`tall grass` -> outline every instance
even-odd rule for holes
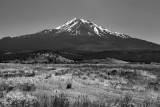
[[[36,96],[37,102],[31,103],[33,104],[28,104],[27,100],[24,100],[20,102],[15,100],[10,104],[12,105],[3,105],[3,104],[0,99],[0,107],[160,107],[160,103],[159,101],[155,101],[147,100],[139,102],[134,101],[132,97],[128,95],[124,96],[123,98],[113,99],[109,102],[93,101],[90,100],[86,97],[88,96],[79,96],[73,103],[73,101],[71,102],[69,98],[64,94],[57,94],[53,96],[43,95],[39,96],[41,95]],[[11,98],[10,100],[12,100]]]
[[[57,94],[54,96],[50,96],[44,95],[40,97],[39,98],[40,104],[39,104],[40,106],[38,107],[105,107],[105,104],[103,103],[101,103],[97,101],[98,102],[94,101],[90,101],[86,96],[81,96],[81,97],[79,96],[77,100],[71,103],[71,101],[63,94]]]

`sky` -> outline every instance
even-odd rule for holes
[[[124,33],[129,35],[132,37],[142,39],[160,44],[160,0],[0,0],[0,38],[4,37],[9,36],[13,37],[22,35],[36,33],[45,29],[51,29],[55,28],[72,19],[76,17],[91,21],[108,29],[112,31],[116,31],[120,33]]]

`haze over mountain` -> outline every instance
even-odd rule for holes
[[[75,18],[54,29],[49,29],[33,34],[26,35],[14,37],[6,37],[1,39],[0,42],[0,50],[3,51],[13,51],[32,50],[30,51],[37,50],[55,50],[66,49],[73,50],[90,51],[94,51],[115,50],[160,50],[160,45],[143,40],[135,38],[133,38],[126,34],[122,34],[117,32],[113,32],[98,25],[88,20],[81,19],[77,18]]]

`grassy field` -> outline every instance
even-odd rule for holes
[[[6,64],[2,63],[0,66],[0,107],[62,107],[160,107],[160,65],[150,65],[128,64],[10,64]]]

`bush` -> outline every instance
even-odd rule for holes
[[[24,74],[26,77],[31,77],[35,76],[35,72],[31,70],[27,71],[25,71]]]
[[[67,82],[66,85],[67,83],[66,89],[71,89],[72,87],[72,80],[68,79],[70,80],[67,80]]]
[[[118,71],[117,70],[113,70],[109,72],[108,71],[108,75],[117,75],[118,73]]]
[[[30,91],[35,91],[36,90],[36,86],[32,83],[22,83],[24,84],[19,84],[19,89],[23,91],[29,92]]]
[[[72,83],[67,83],[67,87],[65,88],[70,89],[72,88]]]
[[[59,72],[55,72],[55,76],[60,76],[62,74]]]
[[[0,91],[4,91],[8,92],[14,89],[15,87],[10,83],[6,83],[8,82],[1,81],[0,86]]]

